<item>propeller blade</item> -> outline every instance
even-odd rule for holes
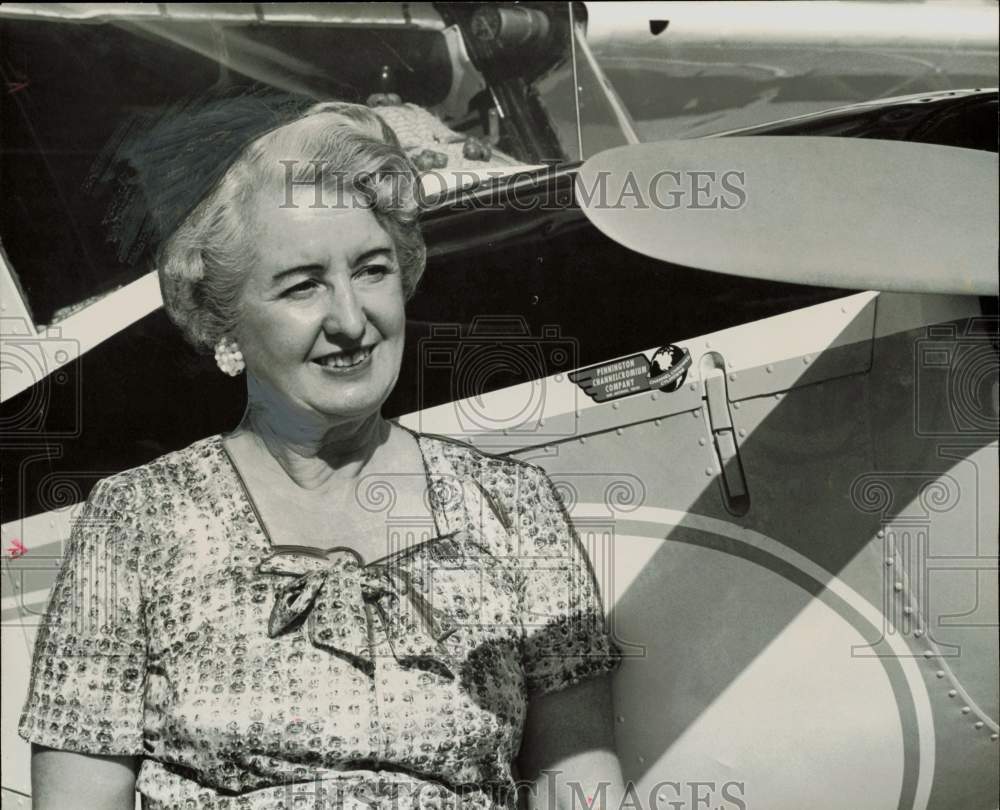
[[[601,232],[634,251],[675,264],[752,278],[849,289],[984,295],[998,295],[998,157],[994,153],[945,146],[854,138],[779,136],[740,136],[645,143],[610,149],[593,156],[580,167],[576,183],[577,200],[588,218]]]

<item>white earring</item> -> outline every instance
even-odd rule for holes
[[[227,337],[221,337],[215,347],[215,360],[220,369],[225,373],[231,376],[238,376],[245,368],[245,364],[243,356],[235,340]]]

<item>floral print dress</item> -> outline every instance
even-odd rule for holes
[[[526,462],[490,456],[443,437],[415,433],[423,456],[433,519],[427,538],[369,563],[344,546],[327,552],[272,544],[219,434],[99,482],[83,505],[36,642],[30,688],[18,728],[24,739],[54,748],[93,754],[142,756],[137,785],[145,810],[323,808],[515,808],[518,800],[511,766],[519,750],[529,698],[618,668],[622,654],[607,631],[599,587],[588,559],[544,471]]]

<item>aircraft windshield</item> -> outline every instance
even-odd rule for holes
[[[217,88],[266,87],[322,100],[340,100],[376,106],[427,180],[430,193],[455,185],[454,177],[497,176],[577,158],[575,135],[546,106],[538,88],[551,74],[572,72],[567,4],[555,3],[528,9],[459,3],[203,4],[9,4],[0,5],[0,35],[5,46],[1,64],[7,89],[2,102],[4,133],[0,159],[5,195],[0,232],[8,266],[19,283],[30,319],[36,326],[58,324],[149,271],[149,261],[124,260],[108,241],[104,219],[114,203],[114,188],[94,184],[96,163],[118,130],[134,113],[161,109]]]

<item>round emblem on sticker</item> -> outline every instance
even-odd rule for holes
[[[688,349],[669,344],[655,351],[649,365],[649,388],[658,388],[666,392],[676,391],[683,383],[692,362]]]

